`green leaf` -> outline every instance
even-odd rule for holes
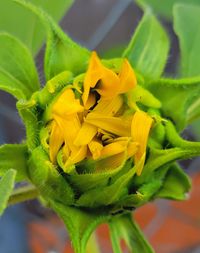
[[[109,216],[105,215],[102,213],[95,212],[94,210],[90,212],[90,211],[83,210],[76,208],[64,205],[58,202],[50,200],[50,205],[54,210],[60,217],[64,222],[66,226],[70,236],[75,252],[76,253],[85,253],[86,245],[89,238],[91,234],[100,223],[106,222],[109,217]]]
[[[0,146],[0,175],[2,175],[10,169],[15,169],[17,174],[16,175],[16,180],[19,181],[25,180],[28,178],[27,173],[27,165],[28,153],[26,144],[7,144]]]
[[[155,97],[159,99],[162,103],[161,111],[166,118],[171,118],[179,131],[183,130],[190,118],[190,113],[191,113],[190,109],[192,104],[195,103],[196,98],[199,97],[200,87],[200,77],[194,77],[196,78],[174,79],[161,79],[148,83],[147,87]]]
[[[37,72],[31,55],[27,48],[22,44],[19,40],[12,36],[1,32],[0,37],[0,89],[1,89],[10,93],[18,99],[22,99],[29,98],[33,92],[39,89],[39,82]]]
[[[200,34],[200,30],[199,26],[200,20],[200,6],[196,6],[188,5],[177,4],[174,8],[174,29],[178,37],[179,37],[181,53],[181,75],[185,77],[187,77],[196,76],[200,74],[200,61],[199,56]]]
[[[157,13],[163,16],[168,19],[172,19],[172,10],[174,5],[178,3],[194,4],[198,5],[200,4],[199,0],[170,0],[162,1],[162,5],[160,1],[161,0],[137,0],[135,1],[139,4],[138,5],[144,8],[148,8],[149,7],[153,9],[155,13]]]
[[[41,23],[36,16],[10,0],[0,1],[0,30],[5,31],[13,35],[22,41],[29,49],[33,54],[36,54],[42,45],[44,41],[45,35],[45,30],[41,27]],[[43,8],[57,21],[63,16],[72,3],[72,0],[55,0],[57,1],[51,0],[47,1],[41,0],[28,0],[32,3]]]
[[[60,73],[67,70],[70,71],[76,75],[83,72],[86,68],[90,54],[89,51],[81,47],[70,39],[60,28],[54,21],[50,16],[41,9],[25,1],[21,0],[14,0],[18,3],[30,10],[38,16],[41,20],[45,26],[48,35],[47,46],[45,56],[45,71],[46,79],[48,80]]]
[[[196,120],[200,119],[200,98],[197,98],[191,105],[188,109],[187,113],[188,115],[188,116],[187,120],[189,124]]]
[[[12,169],[11,169],[7,171],[5,175],[1,178],[0,183],[0,215],[2,215],[2,214],[5,209],[6,208],[9,197],[11,194],[14,187],[15,178],[16,174],[16,171]]]
[[[128,58],[130,62],[135,69],[143,74],[145,78],[151,79],[155,79],[159,77],[162,73],[164,69],[167,59],[169,48],[169,40],[167,35],[163,28],[155,17],[150,11],[146,11],[145,15],[143,16],[142,20],[137,28],[135,33],[130,43],[124,53],[123,56]]]
[[[186,199],[188,191],[190,190],[191,186],[191,182],[189,178],[179,166],[175,164],[173,164],[168,171],[163,184],[161,188],[158,192],[154,197],[157,198],[164,198],[176,200],[182,200]]]
[[[193,123],[191,126],[191,130],[195,137],[195,140],[196,138],[199,142],[200,140],[200,119],[194,122]]]
[[[146,240],[142,232],[139,228],[137,224],[133,220],[131,216],[131,214],[127,214],[120,216],[116,216],[111,219],[109,223],[110,227],[112,244],[114,253],[122,253],[122,250],[120,246],[120,241],[123,240],[125,241],[130,253],[153,253],[154,251],[152,247],[150,245]]]

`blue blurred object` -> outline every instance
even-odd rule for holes
[[[26,253],[31,251],[28,249],[27,238],[26,223],[27,217],[26,212],[23,207],[22,205],[17,205],[15,206],[9,207],[0,219],[0,253]]]

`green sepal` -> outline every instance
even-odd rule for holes
[[[176,200],[183,200],[187,198],[187,194],[189,191],[191,187],[191,181],[189,177],[184,172],[177,164],[173,164],[169,169],[166,175],[161,188],[160,189],[156,194],[154,197],[155,198],[164,198]]]
[[[200,142],[196,142],[184,140],[177,132],[175,126],[169,121],[165,121],[165,123],[166,137],[169,143],[174,147],[179,147],[185,149],[189,149],[193,150],[197,152],[200,152]]]
[[[194,103],[196,98],[197,98],[200,91],[200,77],[195,78],[177,79],[161,79],[151,82],[147,84],[147,89],[157,98],[162,102],[162,106],[161,110],[165,118],[171,118],[179,131],[183,130],[187,124],[187,120],[190,116],[188,115],[188,111],[192,103]]]
[[[39,124],[37,116],[36,102],[33,100],[25,101],[27,100],[19,100],[17,103],[17,107],[19,114],[22,119],[26,129],[26,141],[28,148],[30,151],[37,147],[39,144],[39,137],[38,139],[39,133]]]
[[[162,149],[166,136],[165,127],[163,124],[163,122],[157,122],[152,129],[151,132],[148,142],[149,146],[160,149]]]
[[[14,187],[14,185],[16,174],[16,170],[11,169],[10,168],[0,180],[0,215],[2,215],[2,214],[5,209],[7,205],[7,203]]]
[[[30,98],[33,92],[39,89],[39,81],[36,68],[31,54],[25,46],[17,39],[11,35],[4,33],[0,33],[0,89],[5,91],[11,94],[18,99],[26,99]]]
[[[41,20],[44,25],[47,32],[48,39],[47,40],[47,44],[45,56],[45,75],[47,80],[49,80],[56,75],[66,70],[70,71],[76,75],[85,71],[90,56],[90,52],[84,48],[81,47],[70,39],[61,29],[50,16],[41,9],[33,5],[28,2],[21,0],[13,0],[28,9],[38,16]]]
[[[71,239],[72,243],[75,253],[85,253],[86,251],[86,247],[89,237],[99,224],[106,222],[109,218],[109,216],[103,212],[93,211],[88,211],[77,208],[70,206],[63,205],[62,203],[50,200],[49,202],[51,207],[60,217],[64,222],[66,226]]]
[[[123,214],[125,215],[117,216],[113,217],[109,222],[113,251],[115,253],[122,253],[122,250],[120,244],[121,240],[124,240],[128,248],[130,253],[153,253],[154,251],[152,247],[150,245],[146,240],[142,232],[139,228],[139,227],[136,223],[132,218],[131,214]]]
[[[29,168],[29,175],[31,180],[34,185],[36,185],[44,199],[49,198],[53,200],[56,200],[61,201],[66,205],[72,204],[74,200],[74,194],[72,189],[66,180],[63,176],[63,175],[58,172],[56,167],[49,161],[49,157],[47,153],[45,152],[41,146],[40,146],[33,150],[30,158],[28,162]]]
[[[33,94],[32,99],[36,101],[40,108],[46,109],[47,107],[59,92],[65,87],[73,82],[73,75],[72,73],[68,71],[64,71],[55,76],[47,82],[43,89]]]
[[[28,152],[27,145],[25,144],[6,144],[1,146],[0,147],[0,176],[1,176],[9,170],[11,169],[15,169],[16,171],[16,181],[28,180],[28,177],[27,172],[28,174],[27,168]]]
[[[76,205],[81,206],[96,208],[102,206],[108,206],[117,202],[123,197],[128,194],[128,190],[130,182],[133,177],[135,173],[137,168],[135,167],[128,169],[127,172],[123,174],[119,177],[113,182],[112,183],[112,178],[110,178],[110,183],[108,186],[95,188],[85,192],[76,202]]]
[[[127,57],[130,62],[134,68],[138,71],[143,74],[144,77],[148,79],[155,79],[159,78],[163,71],[166,63],[169,49],[169,40],[167,35],[163,28],[149,9],[144,15],[136,30],[130,43],[127,48],[123,54],[123,57]]]
[[[72,185],[77,189],[79,193],[86,192],[92,189],[107,186],[111,180],[118,178],[119,173],[121,176],[121,171],[128,170],[126,169],[131,168],[130,162],[126,163],[126,154],[124,154],[124,159],[121,165],[118,167],[114,169],[106,169],[102,168],[101,171],[96,172],[95,169],[95,165],[96,161],[92,160],[87,160],[80,164],[78,168],[76,169],[80,171],[80,174],[76,173],[69,175],[69,180]]]
[[[157,170],[158,169],[163,166],[170,164],[175,161],[180,160],[188,159],[194,157],[196,157],[200,155],[200,143],[198,142],[192,142],[184,140],[180,137],[176,131],[175,127],[173,125],[170,121],[165,121],[166,127],[165,125],[166,133],[166,138],[168,142],[168,144],[172,146],[172,148],[164,149],[157,148],[150,146],[149,150],[148,157],[141,175],[137,178],[135,180],[136,184],[148,181],[149,177],[153,171]]]
[[[134,89],[130,91],[125,94],[127,96],[128,102],[130,105],[131,108],[131,103],[140,103],[148,107],[153,108],[160,108],[161,106],[161,102],[155,97],[147,90],[141,86],[139,85],[137,85]]]
[[[141,181],[139,176],[135,176],[135,177],[129,190],[130,194],[121,199],[116,205],[116,208],[121,206],[122,207],[126,209],[126,207],[133,208],[137,208],[154,199],[154,195],[159,191],[162,186],[165,176],[169,168],[169,166],[163,166],[158,170],[151,173],[146,181],[145,180]]]

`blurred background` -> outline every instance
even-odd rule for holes
[[[61,26],[73,39],[89,49],[98,51],[100,55],[106,58],[119,56],[129,41],[142,16],[142,12],[133,0],[75,0],[73,5],[69,7],[69,1],[63,0],[32,0],[31,2],[43,7],[54,17],[56,21],[61,20]],[[164,201],[160,200],[149,204],[137,210],[134,215],[149,240],[157,253],[200,253],[200,202],[199,198],[200,194],[200,159],[186,161],[182,164],[184,168],[190,175],[193,181],[193,187],[187,201],[181,202]],[[36,201],[29,201],[29,202],[9,207],[0,220],[0,253],[68,253],[72,252],[71,245],[62,222],[50,211],[44,208]],[[43,64],[43,60],[44,46],[40,50],[44,37],[44,33],[40,24],[35,16],[8,0],[4,1],[0,1],[0,30],[9,32],[19,37],[31,50],[35,58],[41,81],[44,85]],[[24,127],[15,109],[15,99],[6,93],[0,91],[0,144],[7,143],[20,143],[25,137],[25,132]],[[179,49],[177,39],[173,31],[171,19],[172,15],[171,8],[175,0],[161,1],[151,0],[154,10],[169,34],[171,41],[171,49],[165,72],[167,76],[176,77]],[[109,240],[109,234],[106,225],[102,225],[97,229],[98,239],[102,253],[110,253],[112,252]],[[197,122],[184,132],[184,137],[193,140],[195,139],[200,140],[200,123]],[[196,4],[200,4],[199,0],[190,0]],[[124,246],[124,252],[128,252]]]

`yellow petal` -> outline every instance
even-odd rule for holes
[[[49,149],[50,159],[52,163],[55,163],[57,154],[64,141],[64,138],[62,132],[60,128],[55,120],[53,120],[52,125],[51,133],[50,134],[49,145]]]
[[[87,154],[87,146],[83,146],[79,147],[77,150],[73,150],[70,155],[66,162],[65,161],[65,165],[64,165],[66,168],[81,161],[86,158]]]
[[[98,102],[98,103],[93,110],[93,112],[98,113],[100,113],[109,116],[113,116],[119,111],[123,104],[123,100],[122,96],[115,96],[115,97],[108,100],[109,99],[101,98]]]
[[[96,89],[97,92],[102,96],[107,98],[111,98],[119,94],[120,82],[119,78],[115,72],[105,67],[101,70],[103,70],[103,74],[101,80],[98,84],[98,86]]]
[[[143,163],[141,163],[137,170],[137,175],[141,175],[143,168],[145,160],[146,150],[147,142],[149,134],[149,132],[153,122],[153,120],[147,113],[140,111],[138,111],[134,114],[131,127],[131,133],[133,141],[139,143],[139,147],[137,152],[134,156],[134,160],[136,165],[139,163],[140,159],[144,156]]]
[[[105,67],[101,62],[96,53],[97,52],[92,52],[92,54],[90,60],[88,69],[85,76],[83,88],[83,94],[82,96],[83,104],[86,105],[89,96],[90,90],[90,88],[94,88],[96,85],[99,80],[98,87],[96,87],[97,92],[101,95],[108,98],[116,96],[117,93],[118,95],[119,87],[120,83],[119,78],[115,72]]]
[[[128,159],[134,156],[138,150],[139,148],[139,143],[135,142],[129,142],[127,149],[127,159]]]
[[[58,98],[55,102],[53,106],[53,114],[58,115],[62,117],[79,112],[81,112],[84,110],[83,106],[80,105],[80,103],[79,99],[76,99],[74,94],[72,90],[68,88],[61,93]]]
[[[96,139],[92,140],[88,145],[88,146],[94,160],[98,159],[100,157],[102,149],[103,149],[103,144],[102,146],[101,142]]]
[[[127,146],[128,142],[126,141],[117,141],[112,143],[111,143],[103,147],[102,151],[101,152],[101,156],[98,158],[101,159],[115,155],[125,151],[127,148]]]
[[[101,79],[103,74],[102,67],[103,67],[96,53],[97,52],[92,52],[90,60],[88,69],[85,75],[83,87],[83,94],[82,96],[83,104],[86,105],[90,91],[90,88],[94,88],[99,80]]]
[[[78,146],[85,145],[86,145],[91,142],[91,141],[96,134],[97,132],[97,127],[86,122],[84,122],[82,126],[77,134],[77,135],[74,141],[74,145]]]
[[[99,113],[94,113],[92,112],[87,115],[85,122],[89,123],[97,127],[109,132],[118,136],[130,136],[131,132],[131,127],[130,122],[122,119],[123,118],[111,117],[102,115]]]
[[[127,59],[126,58],[123,62],[121,70],[119,74],[120,84],[120,89],[119,93],[125,93],[130,90],[134,88],[136,86],[137,82],[137,80],[133,69]]]
[[[115,169],[120,166],[123,166],[125,161],[126,161],[126,152],[121,152],[121,153],[108,157],[104,159],[102,159],[96,162],[96,166],[95,171],[100,171],[110,169]]]
[[[74,141],[81,127],[80,121],[77,114],[72,114],[74,115],[70,115],[70,117],[66,118],[62,118],[58,116],[55,117],[55,119],[57,122],[63,134],[64,139],[68,146],[70,150],[74,150],[77,151],[77,146],[74,145]]]
[[[96,101],[96,98],[94,93],[89,93],[89,95],[86,103],[84,107],[85,107],[86,110],[88,110],[95,105]]]

